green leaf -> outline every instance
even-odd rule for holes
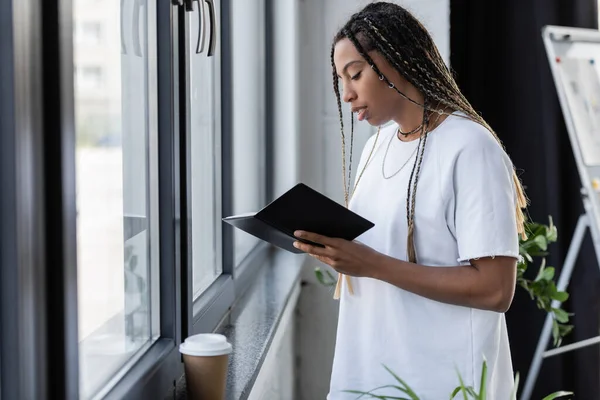
[[[460,392],[462,392],[463,396],[463,400],[468,400],[467,395],[467,389],[464,384],[462,377],[458,371],[457,372],[460,384],[459,389],[460,387]]]
[[[330,279],[328,280],[327,281],[320,267],[316,267],[314,270],[315,275],[319,283],[325,286],[334,286],[336,283],[336,281],[332,274],[328,271],[327,272],[328,275]]]
[[[364,396],[369,396],[369,398],[373,398],[381,400],[385,400],[389,399],[389,398],[382,396],[373,394],[368,392],[364,392],[352,390],[346,390],[343,392],[355,394],[357,394],[361,395],[354,400],[357,400],[363,397]],[[409,399],[404,399],[407,400]]]
[[[539,296],[539,294],[537,294],[537,302],[538,308],[548,312],[550,311],[550,302],[548,298]]]
[[[548,243],[546,237],[542,235],[536,235],[533,240],[536,245],[542,250],[544,251],[548,249],[547,248]]]
[[[533,262],[533,258],[532,257],[527,251],[523,250],[519,253],[528,261],[531,262]]]
[[[534,280],[534,282],[539,282],[543,277],[543,275],[545,267],[545,259],[542,259],[542,261],[540,265],[540,267],[536,276]]]
[[[553,335],[555,345],[558,347],[558,343],[559,345],[560,343],[559,329],[557,321],[554,319],[552,321],[552,337]]]
[[[561,323],[567,323],[569,320],[569,314],[565,311],[559,308],[552,308],[552,310],[557,321]]]
[[[485,358],[484,358],[481,375],[480,379],[479,396],[474,396],[480,400],[486,400],[486,395],[487,389],[486,391],[487,375],[487,362]]]
[[[379,395],[372,393],[377,390],[385,388],[395,388],[399,390],[403,391],[403,389],[397,386],[391,385],[385,385],[366,392],[354,390],[346,390],[343,392],[361,395],[354,400],[358,400],[364,396],[369,396],[369,398],[374,398],[384,400],[412,400],[404,397],[397,397],[391,396]]]
[[[519,373],[517,372],[515,376],[514,386],[510,397],[510,400],[517,400],[517,398],[516,397],[519,385],[520,377]]]
[[[531,222],[526,225],[526,231],[529,232],[527,241],[530,242],[537,236],[539,235],[543,235],[545,232],[546,228],[544,225],[537,223]]]
[[[529,291],[529,285],[528,281],[524,279],[520,279],[518,282],[520,286],[522,286],[525,290]]]
[[[398,376],[388,367],[385,365],[383,365],[386,370],[395,378],[397,382],[399,382],[404,388],[403,392],[404,392],[410,396],[412,400],[419,400],[419,398],[413,390]]]
[[[554,278],[555,270],[553,267],[548,267],[544,269],[543,275],[543,279],[547,280],[551,280]]]
[[[558,292],[556,285],[554,281],[543,281],[543,283],[545,286],[543,292],[550,300],[551,296]]]
[[[463,396],[464,400],[468,400],[467,393],[468,395],[467,388],[462,385],[461,386],[457,386],[452,393],[450,400],[453,400],[456,396],[459,393],[463,394]]]
[[[543,400],[553,400],[560,397],[571,395],[573,395],[573,392],[561,391],[557,391],[559,392],[555,392],[543,398]]]
[[[553,300],[556,300],[562,303],[566,301],[569,297],[569,295],[567,292],[561,291],[556,291],[556,292],[551,295],[553,296],[551,296]]]
[[[572,325],[559,325],[559,334],[561,337],[565,337],[567,335],[573,330],[574,326]]]
[[[450,396],[450,400],[454,399],[455,397],[462,389],[459,385],[458,387],[456,387],[453,391]]]
[[[557,228],[553,225],[553,221],[551,216],[549,216],[549,227],[547,228],[547,232],[546,236],[547,240],[551,242],[555,242],[557,239]]]

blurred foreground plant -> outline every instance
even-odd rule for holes
[[[395,381],[394,384],[386,385],[373,389],[367,392],[352,390],[346,390],[345,392],[359,395],[356,400],[363,398],[369,399],[390,400],[421,400],[412,388],[388,367],[384,366],[388,373],[392,375]],[[486,400],[487,376],[487,364],[484,359],[480,380],[479,393],[471,386],[466,387],[460,373],[457,372],[459,384],[449,395],[450,400],[455,399],[458,394],[462,395],[463,400]],[[572,392],[562,391],[558,391],[544,397],[542,400],[552,400],[573,394]],[[375,393],[383,389],[394,389],[398,391],[398,395],[383,395]],[[519,382],[519,375],[517,372],[513,391],[509,400],[516,400],[516,394]]]

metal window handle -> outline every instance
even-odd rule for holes
[[[141,57],[143,56],[142,52],[141,45],[139,30],[139,23],[140,13],[141,7],[146,5],[144,0],[135,0],[134,5],[133,17],[132,30],[132,37],[134,48],[134,55]]]
[[[216,44],[216,20],[214,0],[171,0],[174,5],[184,6],[186,12],[193,12],[193,5],[194,1],[198,1],[198,15],[199,19],[198,38],[196,49],[196,53],[199,54],[204,52],[206,37],[206,20],[205,16],[204,3],[208,5],[209,9],[210,23],[210,36],[207,56],[210,57],[214,55]]]
[[[120,0],[120,29],[121,49],[121,53],[124,55],[128,54],[127,53],[126,44],[124,38],[124,17],[123,19],[124,13],[124,0]]]
[[[210,32],[210,38],[208,52],[207,56],[210,57],[214,55],[216,44],[216,22],[215,9],[214,0],[203,0],[208,4],[210,12],[211,23]]]
[[[196,54],[201,54],[204,50],[205,45],[206,27],[206,22],[205,18],[204,5],[202,0],[198,0],[198,11],[199,25],[198,40],[196,50]]]
[[[183,0],[183,5],[185,6],[185,10],[186,12],[190,12],[193,11],[193,2],[198,0]]]

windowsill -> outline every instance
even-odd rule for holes
[[[282,250],[273,250],[268,262],[256,272],[257,276],[246,292],[233,307],[215,332],[224,334],[232,344],[233,352],[230,357],[228,371],[226,395],[226,400],[243,400],[247,399],[251,391],[280,324],[281,318],[291,298],[295,288],[298,283],[302,266],[305,260],[304,256],[292,254]],[[178,383],[176,393],[176,400],[186,399],[185,380],[183,376]]]

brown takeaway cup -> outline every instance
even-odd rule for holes
[[[229,354],[232,352],[232,346],[223,335],[213,334],[200,334],[189,337],[181,344],[179,349],[183,356],[187,390],[190,400],[224,400],[226,384]]]

